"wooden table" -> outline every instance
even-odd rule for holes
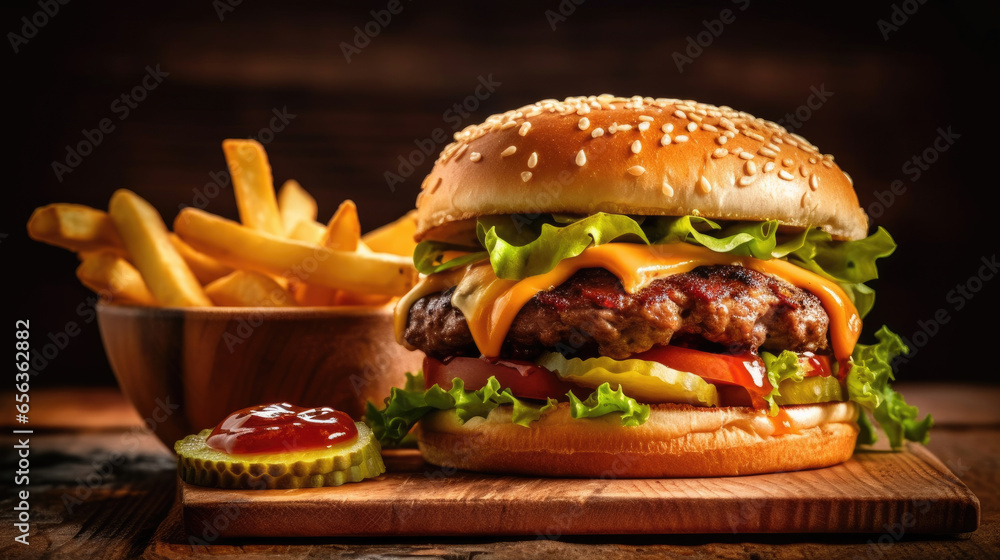
[[[980,529],[971,535],[923,537],[887,533],[883,535],[810,535],[572,536],[556,540],[476,538],[453,538],[253,540],[192,545],[183,529],[177,504],[173,454],[142,428],[140,420],[117,391],[106,389],[32,391],[30,499],[31,526],[30,547],[14,542],[13,495],[5,491],[0,509],[0,558],[173,558],[237,556],[294,558],[317,557],[360,557],[533,558],[537,557],[648,558],[676,557],[771,558],[973,558],[1000,557],[1000,387],[916,385],[900,386],[910,402],[935,415],[937,422],[929,447],[981,498],[982,516]],[[8,489],[14,468],[12,425],[6,424],[2,429],[3,476]]]

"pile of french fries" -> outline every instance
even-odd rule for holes
[[[360,305],[381,306],[409,290],[418,278],[411,260],[415,222],[412,213],[362,236],[356,205],[350,200],[344,201],[326,225],[317,222],[317,202],[294,180],[287,181],[276,194],[271,171],[264,148],[254,140],[225,140],[222,146],[232,179],[240,223],[189,206],[176,216],[171,233],[155,208],[135,193],[122,188],[112,195],[107,212],[82,205],[58,203],[36,208],[27,225],[30,238],[77,252],[81,261],[76,273],[81,283],[114,303],[170,307],[196,307],[219,306],[266,307]]]

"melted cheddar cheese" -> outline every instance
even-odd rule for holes
[[[653,246],[631,243],[610,243],[586,249],[581,255],[563,260],[552,271],[520,280],[498,279],[487,261],[426,277],[397,303],[395,322],[397,339],[404,344],[403,333],[410,308],[419,298],[456,286],[451,302],[465,317],[476,345],[485,356],[498,357],[503,342],[518,312],[537,292],[550,290],[563,283],[579,270],[586,268],[604,268],[619,278],[626,292],[636,293],[655,278],[687,272],[702,265],[739,265],[776,277],[817,296],[830,317],[830,336],[835,356],[839,361],[849,358],[860,335],[861,323],[860,316],[846,293],[836,283],[786,261],[776,259],[766,260],[715,252],[697,245],[680,243]]]

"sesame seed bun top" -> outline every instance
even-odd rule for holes
[[[868,224],[849,176],[808,141],[774,123],[728,108],[681,100],[602,95],[543,101],[490,117],[455,134],[455,141],[444,148],[417,197],[417,239],[451,239],[471,232],[471,221],[482,215],[553,213],[590,214],[600,211],[636,215],[697,215],[716,220],[777,220],[790,227],[818,226],[838,239],[858,239],[866,236]]]

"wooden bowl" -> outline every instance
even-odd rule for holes
[[[224,417],[239,409],[263,403],[286,402],[300,406],[332,406],[360,420],[367,400],[380,404],[393,386],[403,386],[406,371],[415,372],[421,368],[423,353],[406,350],[394,340],[392,306],[373,308],[348,307],[322,308],[162,308],[99,304],[96,313],[105,350],[122,390],[158,437],[171,449],[176,440],[218,424]]]

